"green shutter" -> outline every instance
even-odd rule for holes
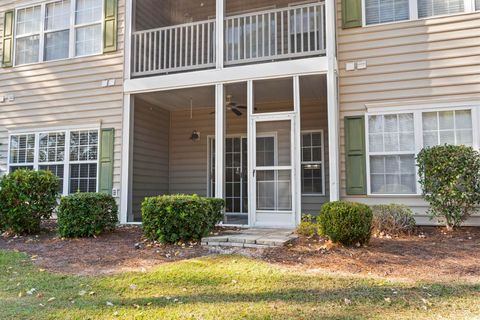
[[[3,35],[2,40],[3,38],[3,48],[2,67],[13,67],[13,45],[14,23],[14,10],[4,12],[4,22]]]
[[[117,23],[118,0],[104,0],[104,21],[103,52],[113,52],[117,50],[117,37],[118,39]]]
[[[113,173],[114,151],[114,129],[101,129],[100,140],[100,169],[99,190],[100,192],[110,194],[112,193],[113,183]]]
[[[342,28],[347,28],[362,27],[362,0],[342,0],[342,8],[341,6],[342,14]]]
[[[345,117],[345,131],[346,165],[346,190],[348,195],[366,195],[366,165],[365,142],[365,118],[362,116],[356,116],[354,117]]]

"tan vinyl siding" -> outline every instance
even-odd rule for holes
[[[53,62],[47,62],[9,68],[0,68],[0,96],[14,96],[14,102],[0,103],[0,174],[4,174],[7,169],[7,162],[8,134],[9,130],[34,130],[40,128],[51,128],[69,126],[73,128],[77,125],[101,124],[101,128],[115,128],[114,188],[120,188],[123,96],[123,40],[125,1],[120,0],[118,17],[119,47],[117,52],[108,54],[62,60]],[[3,17],[6,10],[30,4],[32,1],[1,1],[0,6],[0,29],[3,28]],[[115,79],[115,86],[102,87],[102,80]],[[0,38],[0,57],[2,47]]]
[[[418,221],[424,223],[432,223],[425,215],[426,203],[419,197],[346,197],[345,186],[345,172],[343,116],[364,114],[368,104],[380,105],[394,103],[393,110],[403,103],[433,103],[442,101],[459,102],[467,100],[480,101],[480,12],[414,21],[402,22],[368,27],[347,29],[338,28],[338,56],[340,72],[341,153],[341,194],[344,199],[364,201],[371,204],[396,202],[410,205],[418,214]],[[367,60],[367,69],[346,72],[345,62]],[[480,218],[474,218],[469,221],[470,224],[480,224]],[[341,20],[340,2],[338,2],[338,26]]]

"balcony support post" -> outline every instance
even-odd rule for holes
[[[225,7],[225,0],[216,0],[216,23],[215,32],[216,36],[215,40],[216,54],[216,69],[223,69],[224,65],[224,29]]]
[[[340,199],[340,161],[339,126],[340,122],[338,96],[338,68],[336,56],[336,19],[335,0],[325,0],[326,26],[326,50],[328,63],[327,80],[327,98],[328,120],[329,157],[329,161],[330,201],[336,201]]]

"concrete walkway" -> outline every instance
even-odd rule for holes
[[[222,235],[206,237],[202,239],[202,245],[210,247],[221,247],[254,248],[267,248],[284,246],[298,238],[293,232],[293,230],[283,229],[243,229],[245,230],[231,231],[227,231]]]

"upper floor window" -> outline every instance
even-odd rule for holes
[[[45,61],[59,60],[74,57],[98,54],[102,52],[102,16],[103,0],[61,0],[19,9],[17,9],[16,19],[15,48],[15,64],[20,65]]]
[[[418,18],[424,18],[433,16],[451,14],[464,12],[464,0],[418,0]]]
[[[367,25],[407,20],[409,19],[409,4],[408,0],[365,0],[365,4],[366,22]]]
[[[480,0],[364,0],[365,25],[370,25],[401,21],[412,20],[436,16],[454,14],[465,12],[470,12],[476,10],[480,10]]]

